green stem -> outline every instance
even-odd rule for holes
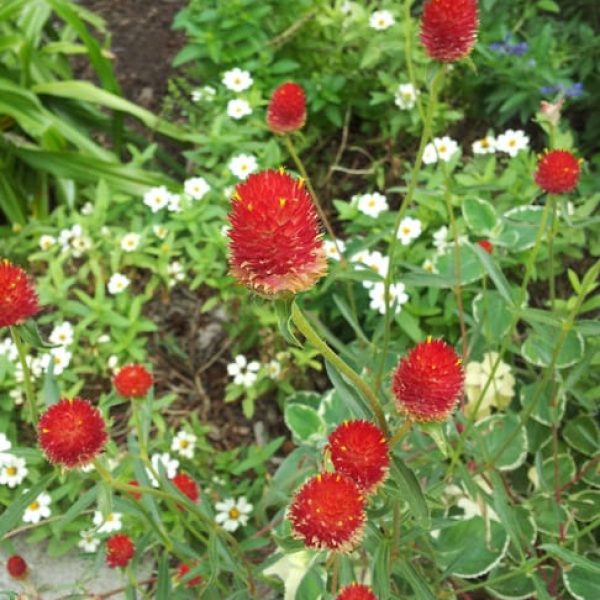
[[[414,0],[405,0],[404,8],[405,43],[404,48],[408,73],[410,82],[415,92],[418,111],[422,121],[424,121],[425,117],[421,100],[417,90],[416,78],[414,70],[414,66],[412,60],[412,23],[411,8]]]
[[[549,267],[549,281],[550,303],[550,307],[553,312],[555,308],[556,290],[555,277],[554,244],[554,238],[556,234],[557,208],[557,198],[553,195],[549,195],[547,202],[551,205],[550,212],[550,229],[548,239]]]
[[[314,329],[295,302],[293,302],[291,308],[291,317],[295,325],[304,336],[322,355],[327,360],[352,382],[362,393],[367,400],[376,419],[380,427],[387,436],[388,430],[384,414],[377,398],[372,390],[360,376],[330,348]]]
[[[11,336],[16,347],[23,372],[23,378],[27,403],[29,408],[31,423],[35,424],[37,417],[37,410],[32,381],[31,372],[27,363],[25,346],[16,328],[14,327],[10,327]]]
[[[402,426],[395,432],[389,442],[390,449],[393,449],[398,442],[409,432],[411,428],[413,423],[410,419],[406,419]]]

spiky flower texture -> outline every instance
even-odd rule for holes
[[[38,442],[44,453],[50,462],[61,465],[67,468],[75,468],[88,463],[103,450],[108,438],[104,420],[99,410],[91,405],[89,401],[79,398],[73,399],[63,399],[49,407],[41,417],[38,424]]]
[[[13,326],[21,323],[28,318],[35,315],[39,311],[38,298],[33,284],[24,270],[5,259],[0,259],[0,327]]]
[[[429,337],[426,342],[421,343],[414,347],[407,356],[401,359],[393,376],[393,391],[401,411],[414,421],[425,422],[440,422],[445,420],[453,409],[462,392],[464,376],[461,360],[454,350],[442,340],[433,340]]]
[[[341,589],[335,600],[378,600],[370,587],[366,585],[355,583],[353,583]]]
[[[365,420],[354,420],[345,422],[336,428],[329,436],[328,447],[333,465],[336,471],[351,478],[367,494],[372,493],[381,484],[388,474],[390,461],[388,443],[382,431],[374,424]]]
[[[353,480],[343,475],[331,473],[322,473],[307,481],[296,494],[288,510],[288,518],[291,522],[294,536],[303,541],[308,548],[325,549],[341,552],[349,552],[356,546],[362,537],[366,517],[365,510],[365,500],[360,490]]]
[[[553,150],[545,152],[539,159],[535,176],[535,181],[540,188],[548,193],[558,194],[571,192],[577,186],[580,174],[580,162],[571,152],[564,150]]]
[[[327,272],[327,261],[320,233],[317,213],[311,198],[301,180],[296,180],[282,170],[278,171],[268,170],[250,176],[238,185],[232,200],[232,209],[230,215],[230,267],[232,275],[241,283],[256,293],[271,298],[291,295],[311,288]]]
[[[200,495],[197,483],[188,475],[184,473],[179,473],[172,479],[172,483],[186,496],[194,503],[198,502]]]
[[[303,88],[298,84],[291,82],[287,82],[277,87],[272,95],[268,106],[267,115],[267,124],[270,130],[277,134],[286,134],[300,129],[304,126],[306,119],[306,98]]]
[[[120,533],[109,538],[106,543],[106,562],[109,567],[114,568],[127,566],[127,565],[135,553],[135,547],[133,542],[130,537],[125,534]]]
[[[113,383],[115,388],[121,396],[128,398],[138,398],[146,396],[153,384],[153,376],[142,364],[129,364],[121,368],[113,378]]]
[[[478,25],[478,15],[477,0],[428,0],[424,6],[422,16],[420,37],[427,54],[433,59],[443,62],[453,62],[466,57],[471,51],[475,43]]]

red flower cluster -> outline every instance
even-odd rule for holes
[[[425,342],[419,344],[413,348],[406,358],[401,359],[393,377],[393,390],[400,409],[411,419],[422,422],[441,421],[445,420],[451,412],[462,392],[464,375],[460,359],[452,347],[448,346],[444,341],[429,339]]]
[[[63,399],[51,406],[41,417],[38,424],[38,442],[49,461],[70,468],[78,467],[90,462],[104,447],[108,438],[104,420],[99,410],[91,405],[89,401],[79,398]]]
[[[270,130],[277,134],[286,134],[300,129],[304,126],[306,119],[306,98],[303,88],[299,85],[293,82],[289,82],[281,85],[276,88],[272,95],[268,106],[267,115],[267,124]]]
[[[12,326],[17,325],[39,312],[38,298],[33,284],[24,270],[5,259],[0,259],[0,327]]]
[[[327,549],[340,552],[349,552],[355,547],[362,537],[366,517],[365,510],[365,500],[360,490],[353,480],[343,475],[330,473],[322,473],[307,481],[296,494],[289,508],[288,517],[291,522],[294,536],[303,541],[307,547],[318,549]]]
[[[302,181],[294,179],[283,171],[268,170],[249,176],[246,181],[238,185],[232,200],[232,210],[230,216],[231,228],[229,232],[231,253],[230,260],[231,274],[242,284],[259,294],[269,297],[297,293],[311,288],[327,272],[327,262],[319,229],[318,217],[310,195],[305,188]]]
[[[135,547],[130,537],[124,534],[120,533],[109,538],[106,543],[106,562],[109,567],[113,568],[126,566],[134,555],[135,551]]]
[[[422,16],[420,37],[427,53],[431,58],[444,62],[451,62],[459,60],[467,56],[471,51],[476,41],[476,36],[478,25],[478,17],[477,0],[428,0],[424,6]]]
[[[178,579],[182,579],[190,572],[192,568],[188,564],[182,563],[177,570],[176,576]],[[186,587],[190,588],[198,586],[202,584],[203,580],[202,576],[198,575],[198,576],[193,577],[185,583]]]
[[[492,253],[493,249],[493,244],[488,240],[479,240],[477,243],[484,251],[490,254]]]
[[[335,600],[377,600],[377,598],[370,587],[362,584],[354,583],[341,589]]]
[[[22,556],[18,555],[13,555],[8,558],[6,565],[7,571],[10,576],[16,579],[22,579],[26,576],[28,568],[25,560]]]
[[[138,398],[146,396],[153,384],[153,376],[142,364],[130,364],[121,368],[113,378],[113,383],[115,388],[120,395],[127,398]]]
[[[200,492],[197,483],[188,475],[184,473],[178,473],[171,481],[178,489],[194,503],[198,502],[200,496]]]
[[[384,480],[388,473],[390,460],[388,443],[382,431],[374,424],[365,420],[354,420],[345,422],[336,428],[329,436],[328,447],[334,467],[337,472],[349,477],[367,494],[372,493]]]
[[[139,501],[142,497],[142,494],[138,492],[128,491],[130,492],[126,492],[134,498],[134,499]],[[129,481],[126,483],[130,486],[135,487],[140,487],[140,486],[139,482],[135,479],[133,479]]]
[[[571,192],[577,186],[580,174],[580,162],[571,152],[564,150],[553,150],[547,152],[540,157],[535,175],[535,181],[540,188],[548,193],[558,194]]]

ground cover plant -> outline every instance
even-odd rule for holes
[[[0,546],[10,584],[0,596],[88,598],[101,566],[124,577],[100,597],[320,600],[534,598],[600,598],[598,542],[600,491],[598,344],[598,144],[581,119],[596,127],[589,103],[598,80],[594,67],[593,10],[563,11],[556,2],[517,3],[510,11],[493,0],[436,0],[372,3],[299,0],[292,11],[282,0],[221,2],[191,0],[172,23],[186,34],[160,117],[123,98],[101,35],[107,28],[98,16],[67,0],[11,0],[0,8],[0,83],[9,95],[0,99],[3,223],[0,255]],[[40,589],[38,567],[27,559],[32,545],[43,545],[48,556],[86,561],[89,578],[59,582],[55,590]],[[101,85],[75,79],[70,54],[89,58]]]

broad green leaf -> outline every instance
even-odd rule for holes
[[[416,596],[414,597],[418,600],[436,600],[437,597],[434,594],[428,584],[410,562],[403,560],[395,560],[393,564],[394,571],[404,578],[411,586]]]
[[[315,443],[324,438],[326,433],[326,425],[324,421],[317,411],[311,407],[295,403],[291,403],[286,405],[284,413],[284,420],[287,426],[294,436],[297,441],[306,443],[311,442]]]
[[[462,243],[459,248],[460,260],[460,282],[462,286],[480,279],[484,276],[485,272],[477,256],[475,249],[469,244]],[[445,279],[454,282],[456,281],[456,266],[455,258],[454,247],[452,244],[444,253],[435,260],[435,266],[440,275]]]
[[[554,496],[543,496],[539,495],[531,498],[528,503],[528,508],[539,530],[544,533],[554,536],[558,538],[562,525],[568,522],[568,516],[564,506],[558,505]]]
[[[463,216],[470,230],[476,234],[482,236],[489,236],[498,224],[498,219],[495,210],[491,204],[483,199],[475,198],[466,198],[462,204],[462,210]]]
[[[564,415],[566,402],[566,397],[564,393],[560,388],[555,389],[551,382],[543,383],[539,381],[534,383],[522,386],[519,397],[522,407],[529,412],[532,403],[535,402],[535,406],[531,413],[531,417],[540,423],[547,426],[551,426],[560,422]]]
[[[504,243],[511,252],[520,252],[533,247],[538,231],[542,222],[543,208],[538,206],[522,206],[511,209],[504,214],[504,227],[502,232],[498,238],[500,242]],[[546,230],[550,227],[547,223]]]
[[[509,306],[500,293],[494,290],[485,290],[477,295],[473,301],[473,315],[481,330],[486,340],[495,341],[504,337],[510,329],[513,319]]]
[[[536,324],[521,347],[521,354],[527,361],[536,366],[547,367],[551,364],[553,355],[556,347],[556,342],[560,335],[561,329],[544,325]],[[582,359],[584,352],[584,339],[580,334],[575,331],[571,330],[566,335],[555,362],[555,367],[559,369],[565,368],[573,365]]]
[[[525,574],[515,572],[514,568],[510,568],[506,566],[501,566],[492,570],[489,575],[490,580],[510,575],[510,578],[488,585],[484,588],[489,591],[492,596],[504,600],[527,600],[532,597],[535,587],[530,577]]]
[[[596,490],[586,490],[570,495],[568,499],[568,503],[571,508],[576,520],[584,522],[592,521],[600,515],[600,491]]]
[[[503,472],[513,470],[522,465],[525,460],[528,448],[526,432],[517,416],[511,413],[505,414],[494,414],[478,422],[476,428],[479,434],[478,441],[474,450],[475,455],[482,463],[492,459],[503,448],[501,454],[496,458],[494,466]],[[505,448],[506,441],[512,437],[515,431],[519,432]]]
[[[600,578],[596,571],[594,575],[590,577],[590,570],[578,566],[571,569],[563,569],[562,574],[565,586],[571,595],[577,600],[598,600],[600,597]]]
[[[558,544],[547,543],[541,545],[540,549],[545,551],[570,566],[574,566],[586,571],[589,575],[593,575],[595,577],[600,576],[600,562],[591,560]]]
[[[506,302],[511,306],[515,304],[512,291],[509,283],[501,269],[498,266],[494,258],[479,246],[470,246],[475,255],[481,262],[485,271],[488,275],[499,293]]]
[[[579,415],[567,423],[563,430],[562,434],[566,442],[571,446],[583,454],[590,456],[595,455],[600,447],[600,430],[596,422],[592,417],[585,415]]]
[[[576,468],[572,457],[567,454],[561,454],[556,457],[552,456],[547,458],[543,461],[540,476],[540,484],[547,492],[551,492],[555,490],[557,485],[561,488],[567,484],[575,475]],[[557,475],[558,481],[554,481]]]

